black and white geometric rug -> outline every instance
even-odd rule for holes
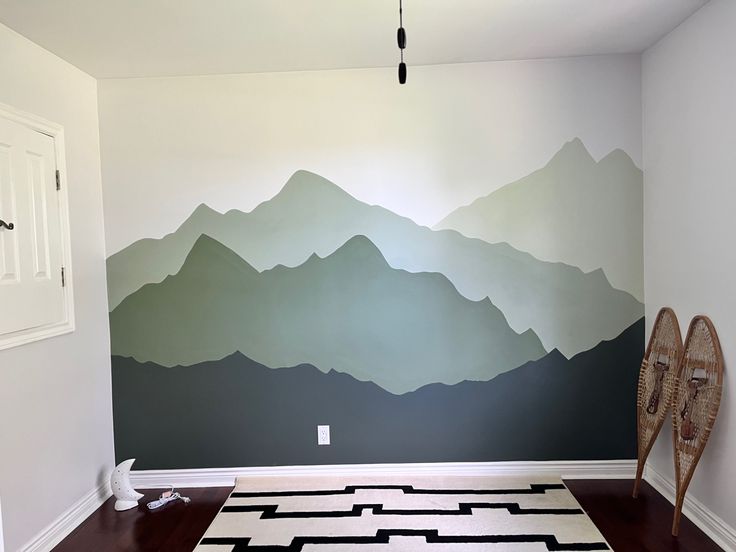
[[[234,490],[196,548],[196,552],[399,552],[532,552],[612,550],[560,479],[446,476],[386,477],[248,477],[238,479]]]

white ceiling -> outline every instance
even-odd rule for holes
[[[101,78],[281,71],[390,66],[398,62],[395,34],[398,23],[398,0],[0,0],[0,21],[92,75]],[[404,0],[404,21],[407,32],[406,62],[410,65],[642,52],[708,1],[704,0]]]

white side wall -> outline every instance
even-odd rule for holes
[[[0,352],[0,490],[6,551],[18,550],[76,501],[96,487],[113,463],[109,337],[106,306],[105,253],[102,211],[96,80],[0,24],[0,101],[63,125],[65,129],[77,329],[74,333]]]
[[[732,0],[713,0],[646,53],[643,59],[643,79],[645,206],[645,291],[648,332],[660,306],[668,305],[674,308],[679,318],[684,337],[690,318],[699,312],[709,315],[715,324],[724,350],[727,376],[719,418],[689,492],[732,527],[736,526],[736,441],[734,437],[736,429],[736,320],[736,180],[736,3]],[[669,476],[673,474],[671,429],[666,425],[650,457],[650,462],[657,471]]]

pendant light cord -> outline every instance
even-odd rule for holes
[[[400,23],[400,27],[403,28],[403,9],[402,0],[399,0],[399,5]],[[400,49],[400,59],[403,64],[403,49],[404,48]]]
[[[396,37],[398,46],[400,51],[400,62],[398,68],[398,78],[400,84],[405,84],[407,72],[406,65],[404,62],[404,50],[406,46],[406,33],[403,24],[403,1],[399,0],[399,26]]]

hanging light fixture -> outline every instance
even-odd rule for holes
[[[403,27],[403,11],[402,0],[399,0],[399,5],[400,25],[397,31],[397,41],[400,52],[400,62],[398,68],[398,76],[400,84],[405,84],[407,76],[407,68],[403,58],[404,50],[406,46],[406,33]]]

